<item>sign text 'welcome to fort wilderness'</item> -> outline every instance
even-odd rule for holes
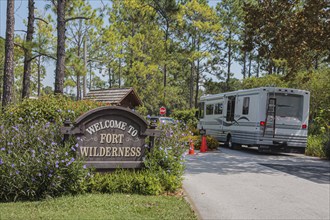
[[[129,168],[137,168],[142,166],[142,159],[148,146],[146,144],[145,140],[147,136],[151,136],[151,142],[153,142],[153,137],[160,133],[154,129],[149,129],[146,121],[137,114],[129,109],[118,107],[107,106],[92,110],[79,117],[75,122],[73,126],[67,124],[63,127],[62,132],[67,135],[74,135],[77,137],[78,145],[78,155],[84,157],[87,166],[92,166],[98,169]]]

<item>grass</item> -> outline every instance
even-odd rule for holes
[[[146,196],[136,195],[114,194],[85,194],[87,195],[70,196],[66,196],[58,198],[35,202],[0,203],[0,220],[13,219],[25,219],[23,220],[36,219],[197,219],[194,213],[187,202],[182,197],[168,196]]]

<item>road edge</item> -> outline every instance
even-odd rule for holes
[[[187,194],[187,190],[186,190],[183,185],[182,187],[184,195],[184,199],[187,201],[192,209],[196,214],[198,220],[202,220],[203,219],[195,204],[188,193]]]

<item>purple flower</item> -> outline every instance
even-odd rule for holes
[[[43,154],[47,155],[49,153],[47,151]]]
[[[63,163],[66,161],[62,160],[60,161]]]
[[[24,119],[21,117],[20,116],[19,121],[22,121]]]
[[[15,164],[12,164],[11,167],[14,168],[15,166]]]
[[[5,151],[5,148],[3,147],[2,146],[1,151]]]
[[[16,174],[18,175],[20,173],[17,169]]]
[[[73,147],[71,147],[72,152],[73,151],[75,151],[77,150]]]
[[[12,128],[18,132],[19,130],[17,126],[13,126]]]
[[[34,183],[35,179],[35,178],[31,178],[31,179]]]
[[[83,165],[83,169],[86,169],[87,168],[86,165]]]
[[[3,163],[3,161],[0,157],[0,165],[4,164]]]
[[[41,177],[43,175],[40,173],[38,173],[38,176]]]
[[[55,164],[55,167],[58,168],[60,166],[57,164]]]
[[[68,156],[68,152],[65,152],[65,155]]]
[[[47,175],[50,177],[52,177],[52,174]]]
[[[56,143],[54,142],[52,142],[51,145],[56,145]]]
[[[10,150],[8,150],[8,154],[11,154],[13,152]]]
[[[9,142],[8,145],[11,146],[14,144],[11,142]]]
[[[78,143],[74,146],[77,148],[78,148],[79,144]]]
[[[50,124],[48,121],[45,125],[45,128],[47,128],[51,125]]]

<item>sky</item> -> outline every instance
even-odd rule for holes
[[[28,0],[15,0],[15,30],[26,30],[26,27],[22,21],[27,20],[28,10]],[[55,62],[49,61],[46,65],[46,76],[42,83],[45,86],[50,86],[54,88],[55,68]],[[5,38],[6,26],[6,10],[7,0],[0,0],[0,36]],[[232,67],[232,72],[234,72],[236,78],[242,78],[241,71],[241,67],[235,62]],[[41,0],[35,0],[35,7],[38,9],[44,9],[45,5],[50,3],[49,1]],[[92,6],[92,7],[96,8],[101,6],[101,0],[89,0]],[[220,0],[209,0],[211,6],[215,6]],[[110,0],[103,0],[103,3],[106,4]],[[18,33],[20,32],[15,32]]]

